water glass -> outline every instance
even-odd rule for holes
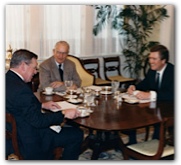
[[[111,80],[112,92],[114,93],[118,90],[120,82],[116,80],[112,81]]]
[[[73,86],[73,81],[71,80],[65,80],[64,83],[65,86],[68,93],[69,89]]]

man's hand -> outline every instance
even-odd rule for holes
[[[140,91],[135,95],[138,99],[150,99],[150,92],[146,92]]]
[[[64,117],[69,119],[73,119],[77,118],[80,114],[80,112],[76,109],[65,109],[67,110],[63,110],[62,113],[63,115],[64,113]]]
[[[131,94],[132,96],[133,92],[137,89],[136,88],[134,85],[130,85],[128,89],[127,90],[128,94]]]

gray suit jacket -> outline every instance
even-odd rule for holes
[[[46,87],[50,85],[50,83],[54,82],[55,81],[62,81],[60,77],[59,71],[57,65],[56,65],[54,57],[52,56],[40,64],[39,69],[40,82],[39,89],[41,91]],[[67,59],[66,59],[63,64],[64,80],[73,80],[74,84],[78,87],[80,87],[81,84],[81,80],[76,70],[75,64],[71,61]],[[64,91],[66,89],[65,86],[62,86],[55,89],[53,90],[56,91]]]

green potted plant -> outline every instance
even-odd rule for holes
[[[118,34],[125,38],[125,42],[121,52],[125,57],[126,67],[125,65],[124,70],[128,70],[131,77],[139,79],[140,75],[140,71],[142,70],[145,59],[148,57],[149,50],[153,45],[158,44],[158,41],[149,41],[150,36],[153,32],[155,25],[159,23],[168,17],[167,12],[165,6],[155,5],[125,5],[120,11],[116,5],[95,5],[97,12],[97,18],[98,22],[93,28],[93,34],[96,35],[102,30],[106,23],[111,23],[112,28],[118,31]]]

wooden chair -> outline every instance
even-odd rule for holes
[[[8,122],[11,126],[11,131],[7,129],[6,130],[6,140],[11,140],[13,149],[14,151],[14,155],[17,156],[16,159],[22,160],[23,158],[21,154],[20,153],[18,145],[17,134],[16,122],[14,118],[10,113],[6,113],[6,124],[8,124]]]
[[[31,82],[32,82],[32,88],[33,92],[37,92],[40,81],[39,80],[39,72],[36,72],[38,73],[34,75]]]
[[[12,144],[12,148],[14,151],[14,153],[10,154],[6,159],[23,160],[23,157],[20,152],[18,144],[17,134],[17,130],[16,123],[15,119],[12,114],[8,113],[6,113],[6,124],[9,124],[10,128],[11,129],[7,129],[6,127],[6,140],[11,140]],[[60,147],[56,147],[58,148],[55,148],[53,153],[54,155],[54,160],[59,160],[61,158],[63,150],[64,149]],[[6,149],[7,151],[7,148]]]
[[[95,59],[83,59],[81,60],[84,66],[89,72],[95,76],[94,86],[95,85],[99,85],[97,86],[106,85],[111,85],[111,81],[105,80],[101,78],[100,73],[100,66],[99,59],[97,58],[93,58]]]
[[[80,59],[72,55],[68,55],[67,58],[73,62],[75,63],[76,69],[82,81],[81,86],[81,87],[88,86],[89,86],[93,85],[94,79],[95,77],[86,70],[82,64]]]
[[[169,119],[166,119],[155,124],[160,124],[160,139],[154,139],[142,142],[139,142],[139,143],[126,146],[122,147],[124,148],[124,159],[128,159],[130,158],[142,160],[152,160],[167,159],[171,157],[172,160],[174,156],[174,147],[167,144],[166,137],[165,133],[166,133],[165,129],[170,125],[173,125],[173,118]]]
[[[125,84],[129,85],[132,84],[136,82],[136,80],[132,78],[129,78],[122,76],[120,69],[120,60],[119,56],[115,56],[113,57],[105,57],[103,58],[104,64],[104,71],[106,80],[112,81],[114,80],[118,80],[120,82],[120,86],[121,84]]]
[[[27,83],[32,90],[33,92],[37,92],[40,81],[39,80],[39,72],[36,72],[38,73],[34,75],[31,81],[32,82],[29,82]]]

